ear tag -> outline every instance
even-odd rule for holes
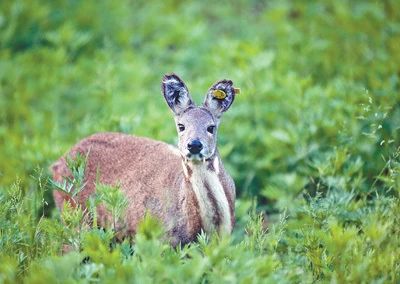
[[[226,93],[222,90],[217,89],[213,91],[213,97],[217,99],[222,100],[226,98],[227,97]]]

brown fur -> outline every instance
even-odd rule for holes
[[[171,146],[165,143],[148,139],[117,133],[99,133],[91,136],[81,141],[71,149],[68,155],[75,156],[78,152],[85,155],[89,152],[86,170],[86,186],[79,196],[79,203],[84,206],[90,195],[94,193],[95,189],[96,175],[99,179],[99,182],[112,185],[120,184],[129,202],[125,223],[117,227],[126,228],[123,235],[128,236],[135,234],[137,225],[143,217],[146,211],[150,212],[162,221],[172,244],[185,243],[194,240],[202,228],[202,221],[199,214],[199,210],[196,197],[193,192],[190,184],[185,178],[182,166],[182,158],[171,150]],[[219,176],[229,200],[232,222],[234,218],[233,211],[234,203],[233,195],[234,189],[232,180],[221,166]],[[52,167],[54,180],[60,181],[65,177],[70,175],[64,155]],[[98,217],[99,226],[104,226],[111,217],[103,207],[98,207]],[[58,191],[54,191],[54,197],[57,207],[61,209],[65,200],[69,200],[66,196]],[[190,171],[196,170],[196,166],[191,166]]]

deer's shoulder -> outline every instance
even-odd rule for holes
[[[143,155],[150,156],[154,155],[159,156],[166,156],[172,159],[179,159],[180,157],[179,150],[173,145],[160,141],[145,137],[136,136],[117,132],[103,132],[99,133],[93,134],[79,141],[69,152],[69,153],[73,155],[77,153],[88,153],[92,156],[97,153],[108,156],[107,153],[111,154],[115,157],[119,157],[123,158],[129,156],[135,156],[139,157]]]

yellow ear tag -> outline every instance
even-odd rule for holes
[[[219,89],[213,91],[213,97],[215,97],[217,99],[222,100],[226,98],[227,96],[225,92],[221,90],[217,90]]]

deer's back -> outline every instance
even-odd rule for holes
[[[134,233],[136,226],[147,210],[159,218],[168,226],[167,230],[177,226],[176,222],[179,222],[178,212],[182,203],[180,190],[183,175],[180,156],[178,150],[166,143],[150,139],[117,133],[99,133],[82,140],[71,149],[67,154],[73,157],[78,153],[88,156],[85,173],[85,187],[79,196],[79,202],[84,205],[89,196],[95,192],[95,182],[111,185],[120,185],[128,200],[127,216],[124,224],[120,224],[128,234]],[[66,176],[71,176],[66,164],[66,155],[57,161],[52,167],[54,179],[59,181]],[[110,218],[109,214],[101,207],[98,211],[100,225]],[[61,209],[66,196],[58,192],[54,193],[56,205]],[[168,220],[175,220],[173,224],[168,224]]]

